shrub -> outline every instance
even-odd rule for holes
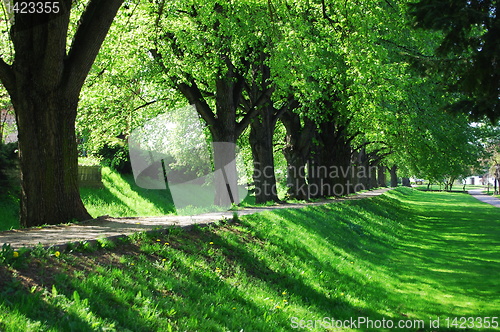
[[[18,157],[17,153],[18,143],[13,143],[1,144],[0,142],[0,181],[3,186],[7,185],[10,179],[9,175],[9,171],[13,171],[16,169],[18,162]]]
[[[128,148],[126,144],[120,140],[110,142],[106,143],[98,150],[97,155],[101,157],[103,166],[107,166],[117,171],[122,174],[128,174],[132,171]]]

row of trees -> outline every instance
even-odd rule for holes
[[[474,164],[481,149],[465,116],[455,117],[442,111],[450,103],[461,99],[462,94],[447,89],[453,79],[428,68],[442,59],[434,51],[443,41],[442,33],[412,29],[406,1],[375,1],[339,2],[295,0],[283,2],[248,0],[235,2],[207,1],[144,1],[92,0],[86,2],[66,0],[57,14],[14,14],[13,20],[1,22],[10,30],[11,42],[6,38],[1,42],[6,45],[0,63],[0,78],[10,95],[18,120],[22,178],[21,222],[25,226],[55,223],[71,219],[85,219],[89,217],[78,195],[75,124],[91,152],[117,138],[126,138],[132,130],[158,114],[187,103],[194,105],[214,142],[230,142],[250,149],[253,161],[253,180],[257,202],[278,201],[275,172],[276,150],[281,149],[287,165],[288,196],[301,199],[346,193],[383,184],[386,166],[394,174],[398,168],[403,175],[417,175],[433,179],[456,178],[467,173]],[[234,159],[236,151],[213,151],[221,167]],[[374,168],[381,170],[377,179]],[[109,35],[100,49],[109,28]]]
[[[444,90],[445,82],[439,77],[421,77],[411,64],[433,56],[433,50],[440,40],[437,34],[412,31],[405,19],[406,4],[393,5],[386,3],[365,2],[362,7],[353,5],[340,8],[325,3],[295,2],[287,5],[252,2],[225,4],[214,1],[201,4],[186,2],[165,2],[158,5],[130,8],[138,21],[147,16],[151,23],[148,30],[142,22],[130,30],[132,42],[137,34],[150,37],[140,47],[138,61],[114,65],[123,68],[134,68],[141,73],[142,92],[154,90],[164,96],[167,91],[194,105],[210,131],[213,141],[242,142],[252,150],[255,190],[258,202],[278,199],[275,186],[273,146],[284,137],[274,138],[276,127],[285,137],[283,151],[288,167],[288,196],[295,198],[307,198],[351,192],[358,183],[358,188],[377,186],[374,166],[388,166],[395,171],[397,165],[407,174],[417,174],[435,179],[456,178],[468,171],[478,151],[465,118],[458,119],[442,113],[441,108],[452,97]],[[162,112],[166,105],[150,104],[145,113]],[[127,124],[112,135],[127,134],[131,126]],[[453,157],[443,146],[457,146]],[[229,160],[234,159],[234,150],[223,156]],[[116,44],[110,43],[108,54],[113,54]],[[143,100],[158,100],[161,96],[151,96]],[[446,125],[434,126],[437,118]],[[461,166],[449,167],[452,159]],[[104,55],[103,68],[109,59]],[[144,72],[148,72],[149,80],[144,78]],[[135,112],[133,118],[143,118]],[[110,75],[110,80],[116,79],[117,75]]]

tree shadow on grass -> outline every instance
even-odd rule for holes
[[[350,210],[350,204],[342,207],[342,219],[332,214],[330,222],[317,223],[332,211],[330,207],[324,206],[298,210],[275,210],[265,219],[276,222],[269,227],[276,229],[282,229],[281,233],[266,234],[266,228],[260,232],[256,236],[272,241],[272,245],[278,247],[277,252],[282,252],[284,257],[296,257],[298,261],[314,267],[319,277],[328,276],[330,284],[325,284],[325,288],[330,290],[332,296],[337,296],[344,289],[348,289],[351,297],[359,299],[369,304],[365,306],[352,307],[344,312],[336,310],[335,314],[340,318],[346,318],[363,316],[373,319],[385,317],[396,318],[402,314],[396,308],[398,304],[393,302],[386,305],[393,308],[383,315],[370,309],[374,303],[388,303],[388,294],[392,290],[382,283],[369,278],[370,270],[373,260],[378,261],[379,257],[392,250],[394,243],[380,239],[370,233],[366,229],[361,232],[350,226],[353,221],[362,217],[354,210]],[[325,301],[322,294],[314,297],[314,303],[323,303],[322,309],[332,308],[332,302]],[[288,231],[295,226],[302,229],[303,238],[290,239],[290,233],[300,233],[293,231]],[[288,281],[292,284],[297,284],[296,280],[287,275],[279,275],[282,284]],[[308,235],[314,244],[306,246],[301,244]],[[320,255],[316,249],[325,250],[325,255],[319,259]],[[247,227],[252,227],[258,221],[249,222]]]
[[[427,320],[429,314],[453,314],[465,309],[466,301],[495,301],[498,285],[495,272],[498,262],[487,247],[482,249],[485,239],[473,224],[451,222],[433,211],[413,218],[408,210],[398,209],[393,200],[386,198],[346,204],[339,211],[335,205],[293,210],[277,210],[243,218],[240,224],[214,229],[198,229],[157,239],[170,242],[169,246],[157,244],[154,235],[149,236],[150,245],[127,245],[116,250],[95,252],[84,266],[80,257],[69,270],[53,269],[48,272],[61,275],[56,280],[56,286],[62,296],[69,300],[75,291],[88,301],[89,312],[103,321],[114,323],[117,329],[138,331],[167,330],[170,323],[174,329],[219,331],[224,330],[289,331],[291,321],[290,312],[276,306],[285,297],[290,305],[302,308],[311,317],[297,317],[303,319],[366,317],[379,320],[383,315],[395,319],[407,314]],[[56,307],[48,325],[58,328],[57,314],[66,310]],[[387,276],[388,280],[369,280],[371,269],[381,276]],[[355,305],[339,294],[345,290],[357,301]],[[34,300],[35,312],[44,310],[47,304]],[[491,305],[480,314],[494,315]],[[495,223],[489,223],[483,231],[494,231]],[[79,324],[82,318],[70,316],[69,321]],[[39,314],[23,312],[28,317],[37,318]],[[490,218],[486,215],[479,215],[484,224]],[[462,234],[477,234],[470,241]],[[269,303],[260,297],[278,299]],[[459,296],[442,300],[441,295]],[[464,239],[446,238],[459,234]],[[254,289],[260,296],[248,296]],[[378,214],[383,215],[383,219],[373,219]],[[495,238],[487,235],[486,242]],[[304,269],[309,276],[300,274]],[[405,217],[410,219],[398,222]]]
[[[261,281],[268,287],[275,290],[277,296],[283,290],[298,304],[303,307],[311,308],[312,315],[322,314],[322,317],[334,317],[338,319],[347,319],[360,316],[376,318],[383,317],[369,308],[361,306],[355,307],[346,301],[340,290],[336,289],[338,280],[342,279],[342,285],[359,285],[359,281],[351,276],[341,274],[336,267],[327,260],[319,260],[316,254],[297,246],[293,242],[273,241],[264,250],[270,250],[275,259],[271,264],[259,258],[258,252],[247,250],[243,247],[234,245],[225,239],[218,236],[211,236],[211,240],[227,252],[227,260],[242,269],[250,276]],[[314,285],[306,281],[310,276],[302,276],[301,268],[309,268],[317,277]],[[373,285],[372,289],[379,294],[378,299],[383,301],[383,294],[377,290],[377,286]],[[302,319],[311,319],[315,317],[298,317]]]
[[[170,240],[180,242],[176,249],[165,248],[142,249],[142,246],[130,245],[121,248],[119,252],[111,252],[114,258],[110,261],[98,257],[107,256],[106,251],[95,252],[88,262],[96,265],[86,265],[79,259],[79,265],[72,269],[45,268],[42,274],[55,275],[54,282],[60,294],[70,301],[75,291],[88,303],[89,312],[103,321],[114,323],[117,329],[140,331],[167,330],[169,324],[182,330],[199,330],[220,331],[224,330],[279,331],[290,331],[291,316],[276,305],[285,306],[281,299],[283,290],[287,290],[291,304],[306,308],[310,317],[297,317],[301,319],[319,319],[326,317],[347,318],[351,316],[361,316],[378,317],[377,313],[365,308],[355,307],[333,293],[335,273],[330,273],[331,267],[328,263],[319,261],[312,255],[296,249],[289,250],[301,256],[299,261],[307,261],[319,277],[324,270],[326,277],[322,284],[325,289],[330,288],[332,292],[323,292],[306,283],[299,273],[290,273],[294,263],[288,262],[286,257],[277,257],[282,270],[260,259],[257,254],[211,231],[194,229]],[[255,291],[277,300],[269,304],[262,299],[249,297],[247,287],[255,287]],[[227,263],[223,272],[214,271],[214,260],[222,260]],[[57,315],[46,317],[49,326],[60,327]],[[47,305],[36,300],[30,310],[43,311]],[[215,254],[205,250],[209,240],[217,249]],[[80,324],[80,318],[69,316],[67,324]],[[79,277],[75,277],[76,270],[80,271]],[[40,318],[36,315],[31,314],[34,320]],[[184,236],[187,242],[179,241]],[[282,252],[287,245],[283,244]],[[354,279],[348,282],[356,283]]]
[[[305,234],[316,236],[319,241],[328,240],[336,254],[354,258],[366,266],[368,271],[372,268],[387,274],[387,283],[378,285],[381,294],[385,294],[389,303],[400,306],[399,310],[427,320],[427,313],[452,315],[459,312],[473,317],[480,311],[483,316],[491,316],[499,309],[500,304],[494,305],[500,285],[496,276],[500,269],[499,255],[494,249],[498,247],[500,239],[497,219],[491,213],[498,213],[490,209],[473,211],[475,218],[464,217],[464,209],[456,205],[460,202],[453,198],[447,197],[440,201],[427,197],[419,197],[424,203],[426,199],[429,206],[437,203],[437,208],[422,211],[408,206],[404,206],[395,199],[384,195],[373,199],[299,210],[286,210],[273,212],[283,220],[293,220],[296,226],[306,229]],[[282,240],[275,240],[274,243],[285,243],[287,235],[286,229],[293,226],[283,223],[272,223],[272,229],[283,229]],[[286,256],[299,255],[303,260],[311,259],[311,254],[291,252]],[[372,289],[378,283],[366,281],[367,290]],[[371,292],[371,301],[376,301],[379,293]],[[417,198],[412,195],[393,193],[397,196],[410,196],[410,200]],[[322,218],[331,222],[315,225]],[[354,282],[363,283],[362,277]],[[472,307],[467,312],[467,302]]]
[[[262,283],[271,296],[279,299],[280,292],[287,289],[295,304],[308,308],[313,316],[323,313],[323,317],[331,316],[348,318],[354,314],[373,317],[380,316],[368,309],[355,308],[343,300],[331,294],[323,293],[305,283],[299,274],[289,274],[286,265],[282,271],[272,268],[253,254],[212,233],[196,233],[188,235],[191,248],[203,248],[210,239],[223,254],[223,258],[233,269],[221,278],[221,273],[214,272],[213,268],[204,269],[196,268],[215,258],[209,254],[203,256],[201,250],[197,252],[181,249],[175,254],[167,251],[163,252],[168,268],[159,267],[162,255],[141,259],[121,270],[122,277],[113,284],[114,289],[120,289],[152,299],[156,305],[155,310],[165,313],[174,308],[175,312],[171,318],[179,328],[190,330],[211,326],[213,331],[227,330],[276,331],[286,331],[290,329],[290,316],[275,306],[271,307],[245,297],[246,287],[237,283],[243,279],[234,280],[238,273],[245,271],[244,280],[250,279],[259,280],[258,284]],[[115,300],[115,294],[109,291],[110,287],[98,282],[88,283],[72,282],[70,289],[76,289],[89,299],[91,310],[102,318],[112,319],[118,323],[119,327],[136,330],[165,329],[165,320],[157,325],[150,321],[141,321],[137,324],[131,322],[130,317],[144,314],[134,310],[134,300],[128,303],[121,303]],[[314,265],[318,274],[330,267],[312,257],[303,257],[309,259],[309,263]],[[113,303],[109,310],[103,308],[104,303]],[[266,315],[274,316],[272,320],[266,321]],[[334,279],[325,281],[326,288]],[[311,319],[315,317],[298,317],[302,319]],[[162,291],[168,295],[162,297]],[[161,280],[161,286],[156,282]]]
[[[399,247],[386,255],[392,264],[382,265],[388,273],[399,276],[403,291],[408,294],[408,299],[422,301],[422,305],[427,305],[427,310],[437,315],[459,316],[484,317],[494,315],[500,310],[499,295],[500,283],[497,276],[500,271],[500,258],[496,249],[500,246],[500,231],[498,217],[500,211],[461,194],[437,193],[415,193],[410,204],[414,206],[414,211],[418,213],[412,218],[411,225],[402,236]]]

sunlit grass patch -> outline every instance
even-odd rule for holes
[[[115,217],[134,216],[156,216],[169,214],[176,211],[175,210],[166,190],[150,190],[141,188],[136,185],[132,175],[122,175],[114,171],[107,167],[103,167],[102,174],[103,188],[81,188],[82,199],[89,213],[94,217],[105,215],[110,215]]]

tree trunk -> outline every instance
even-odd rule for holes
[[[249,141],[251,148],[253,160],[253,177],[255,189],[255,202],[259,204],[270,201],[279,202],[275,173],[273,143],[274,133],[277,121],[283,112],[295,107],[296,102],[292,97],[288,98],[280,109],[275,108],[273,101],[271,99],[271,90],[268,88],[271,80],[271,72],[269,67],[265,61],[270,57],[267,53],[261,52],[260,56],[261,60],[254,64],[253,70],[256,74],[252,77],[251,82],[248,86],[247,91],[251,105],[259,108],[259,115],[255,117],[250,125]]]
[[[305,200],[309,199],[308,185],[306,181],[306,160],[301,153],[296,153],[291,146],[287,146],[283,149],[283,153],[287,162],[287,197],[292,199]]]
[[[446,190],[451,192],[452,190],[453,184],[455,180],[455,179],[451,177],[446,180]]]
[[[0,57],[0,79],[10,95],[16,115],[18,129],[21,175],[21,197],[20,224],[24,227],[63,223],[74,220],[82,220],[90,218],[81,200],[79,193],[77,171],[77,146],[75,134],[75,122],[79,94],[82,86],[113,20],[123,0],[90,1],[81,17],[71,46],[67,53],[68,28],[72,3],[70,0],[58,1],[59,13],[26,14],[19,12],[14,14],[14,24],[11,30],[11,34],[15,52],[13,65],[8,65]]]
[[[214,204],[218,206],[227,207],[231,206],[231,204],[239,204],[239,195],[237,181],[238,179],[236,165],[236,145],[237,144],[225,141],[212,142],[214,157],[215,181],[215,195]]]
[[[378,168],[378,186],[381,187],[387,187],[387,182],[386,175],[385,170],[386,172],[386,167],[382,165],[379,165]]]
[[[402,180],[402,185],[407,187],[411,187],[410,180],[409,178],[403,177]]]
[[[215,81],[215,114],[203,95],[195,80],[191,79],[189,83],[177,83],[177,77],[171,77],[176,86],[191,104],[195,105],[197,112],[206,123],[211,133],[214,150],[215,182],[215,194],[214,205],[225,206],[239,203],[239,195],[237,189],[236,150],[236,141],[258,112],[259,102],[249,107],[241,120],[237,122],[236,116],[237,109],[243,99],[242,92],[245,85],[245,80],[243,76],[235,71],[236,69],[232,64],[227,56],[223,56],[228,69],[224,76],[219,76]],[[151,53],[165,72],[169,72],[160,55],[154,48]],[[264,91],[262,95],[267,95],[269,91]]]
[[[369,172],[370,188],[371,189],[378,187],[377,172],[378,166],[373,164],[369,164],[368,169]],[[376,171],[373,171],[374,170]]]
[[[221,206],[227,207],[233,204],[239,203],[239,194],[237,188],[236,151],[236,141],[247,124],[236,123],[236,110],[235,97],[239,99],[239,93],[235,93],[235,79],[233,71],[229,70],[224,77],[217,78],[215,86],[216,106],[215,114],[206,101],[194,80],[189,83],[179,83],[177,87],[190,103],[196,106],[196,110],[206,123],[210,131],[212,139],[214,168],[215,168],[215,192],[214,205]],[[155,51],[157,50],[152,50],[153,56],[158,60],[162,60],[162,56]],[[158,62],[167,73],[169,71],[162,62]],[[245,118],[251,115],[247,114]]]
[[[209,127],[212,135],[214,149],[213,152],[214,164],[216,173],[215,176],[215,197],[214,204],[220,206],[226,207],[240,202],[237,183],[238,178],[236,166],[236,142],[239,136],[237,131],[236,112],[237,106],[234,93],[235,89],[234,74],[230,69],[225,77],[220,78],[216,80],[216,112],[217,116],[213,125]]]
[[[352,167],[351,163],[352,151],[347,135],[345,126],[339,125],[332,121],[323,123],[319,126],[320,130],[316,135],[316,141],[318,143],[313,146],[308,170],[308,177],[310,189],[311,197],[345,196],[353,192],[354,190],[351,180],[352,176]]]
[[[326,128],[322,131],[323,139],[326,148],[325,152],[327,157],[326,164],[330,166],[327,181],[329,191],[328,196],[346,196],[354,192],[354,187],[351,181],[353,172],[352,157],[352,149],[347,134],[347,127],[332,124],[333,128]]]
[[[239,203],[239,197],[237,187],[236,152],[236,142],[237,138],[236,131],[236,106],[233,99],[230,79],[225,78],[217,80],[216,108],[218,117],[216,126],[211,127],[214,151],[213,149],[214,164],[216,173],[215,177],[216,185],[215,199],[214,204],[220,206],[229,206],[235,203]]]
[[[398,186],[397,171],[397,167],[398,166],[394,165],[390,168],[390,176],[391,180],[390,181],[390,186],[394,188]]]
[[[273,143],[273,138],[276,121],[273,117],[275,108],[271,105],[266,105],[261,110],[261,115],[255,118],[251,125],[249,140],[252,152],[254,169],[253,173],[253,177],[255,188],[255,200],[257,204],[264,203],[268,201],[279,201],[277,193],[275,171],[274,166]]]
[[[371,189],[370,173],[369,166],[369,157],[364,147],[359,150],[357,154],[356,166],[354,174],[356,179],[356,188],[360,190],[366,190]]]
[[[317,141],[311,144],[309,156],[307,163],[307,178],[309,198],[319,198],[324,196],[323,191],[324,181],[328,175],[322,174],[327,172],[323,163],[323,158],[322,153],[324,149],[321,141]]]
[[[304,119],[304,124],[302,127],[300,116],[291,110],[287,110],[280,118],[286,130],[285,145],[283,149],[283,153],[287,163],[287,198],[303,200],[309,199],[309,194],[308,185],[306,181],[306,162],[309,155],[311,141],[315,126],[313,122],[308,119]]]
[[[46,224],[55,224],[67,222],[73,220],[83,220],[91,218],[81,200],[79,192],[78,179],[77,145],[74,128],[77,109],[77,99],[70,101],[59,94],[45,95],[38,93],[35,86],[25,86],[25,93],[22,99],[14,101],[17,116],[21,174],[21,227],[28,227]]]

